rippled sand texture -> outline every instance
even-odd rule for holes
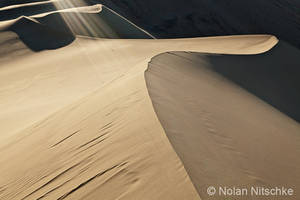
[[[267,52],[278,43],[277,37],[269,35],[251,35],[168,40],[154,39],[152,35],[133,24],[113,11],[101,5],[87,6],[81,4],[63,5],[62,1],[28,2],[23,5],[7,5],[0,10],[10,14],[0,22],[0,167],[1,174],[0,185],[0,199],[61,199],[106,199],[149,199],[153,200],[164,199],[177,200],[207,199],[198,188],[205,186],[207,180],[223,183],[231,182],[227,176],[215,178],[216,173],[222,175],[225,169],[242,183],[247,184],[254,180],[263,184],[284,183],[288,175],[292,182],[299,185],[298,168],[299,159],[295,156],[299,149],[299,125],[292,119],[260,100],[236,84],[224,80],[224,86],[220,86],[220,72],[210,72],[202,62],[202,57],[189,52],[213,53],[217,57],[228,59],[223,54],[245,55],[243,66],[248,67],[248,58],[256,64],[256,54]],[[197,108],[189,113],[199,118],[185,118],[182,112],[185,107],[180,104],[182,96],[176,96],[181,89],[194,94],[186,99],[188,107],[193,101]],[[175,95],[169,103],[178,102],[177,106],[168,111],[159,100],[170,97],[169,92]],[[152,81],[152,70],[158,70],[161,78],[172,82],[172,87],[166,86],[164,82]],[[189,119],[192,124],[197,121],[200,135],[189,131],[195,128],[179,123]],[[166,125],[162,119],[161,112],[173,117],[177,125]],[[201,182],[195,181],[192,166],[199,166],[198,172],[203,174]],[[165,52],[183,51],[187,52],[167,54],[167,63],[156,62]],[[178,131],[187,131],[184,138],[174,140],[173,132]],[[186,89],[191,83],[185,77],[199,84],[199,91],[193,87]],[[233,66],[237,66],[238,58],[233,57],[227,62]],[[261,169],[263,163],[271,165],[274,170]],[[217,107],[215,101],[224,99],[223,108]],[[275,160],[283,157],[287,152],[291,152],[282,162]],[[236,107],[231,107],[225,103],[237,101]],[[179,67],[183,72],[182,77],[175,75]],[[223,60],[214,65],[217,71]],[[263,62],[257,60],[257,66],[263,66]],[[208,141],[197,141],[201,136]],[[272,136],[272,140],[267,144],[268,136]],[[185,74],[193,73],[192,79]],[[245,166],[253,161],[256,165]],[[195,137],[194,141],[189,144],[191,137]],[[205,166],[214,169],[205,171]],[[255,157],[257,151],[263,154]],[[194,100],[198,94],[201,98]],[[265,126],[261,125],[263,117]],[[209,161],[210,152],[213,157]],[[240,170],[233,174],[234,169]],[[170,72],[165,72],[166,66]]]

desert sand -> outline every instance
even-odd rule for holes
[[[257,55],[224,55],[193,53],[171,52],[159,55],[153,58],[146,72],[146,79],[150,96],[159,119],[172,145],[181,159],[198,192],[203,199],[209,199],[207,192],[209,186],[243,187],[248,188],[255,186],[273,188],[280,185],[299,191],[300,181],[300,171],[299,162],[300,148],[299,144],[300,138],[299,132],[300,128],[299,121],[299,89],[300,83],[298,78],[300,61],[298,57],[300,51],[281,41],[271,50],[265,53]],[[290,197],[274,196],[272,199],[297,199],[298,195]],[[252,199],[244,196],[235,196],[234,199]],[[225,196],[216,196],[212,198],[223,200]],[[267,196],[254,199],[270,199],[271,196]]]
[[[259,66],[260,61],[255,56],[268,51],[278,44],[277,38],[270,35],[252,35],[181,39],[154,39],[150,34],[103,6],[97,5],[93,7],[83,7],[27,16],[20,16],[0,23],[0,164],[1,177],[0,182],[0,199],[148,199],[164,199],[177,200],[207,199],[202,190],[208,183],[233,183],[233,177],[237,184],[260,183],[264,185],[283,184],[290,178],[292,184],[299,186],[299,138],[298,134],[300,130],[298,122],[275,109],[235,83],[223,79],[215,72],[211,72],[209,64],[191,53],[161,54],[166,52],[183,51],[209,53],[222,56],[226,54],[251,55],[251,62]],[[170,110],[160,100],[171,97],[169,93],[175,90],[176,99],[167,99],[169,103],[176,103],[177,107]],[[183,102],[181,89],[187,91],[192,104]],[[198,123],[198,116],[202,116],[199,125],[194,127],[179,122]],[[159,80],[150,76],[157,69],[161,74]],[[187,133],[179,141],[172,133]],[[190,111],[188,116],[182,115],[183,107]],[[169,124],[170,117],[175,118],[176,125]],[[180,83],[187,74],[192,76]],[[215,174],[223,175],[227,169],[228,175],[221,177]],[[236,107],[232,106],[231,100],[236,101]],[[163,62],[155,61],[163,56]],[[216,155],[212,159],[208,159],[210,154]],[[199,169],[194,171],[198,164],[200,159]],[[221,89],[216,86],[224,83]],[[257,157],[257,151],[263,153]],[[161,81],[162,76],[167,82]],[[164,71],[170,67],[170,72]]]

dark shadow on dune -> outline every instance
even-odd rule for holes
[[[55,49],[63,47],[69,44],[75,40],[76,35],[100,38],[120,39],[118,38],[127,39],[152,39],[151,35],[144,31],[109,9],[103,6],[101,12],[97,13],[73,12],[62,12],[49,14],[45,16],[32,18],[33,17],[23,17],[19,19],[6,30],[15,32],[19,37],[28,47],[34,51],[38,51],[50,49]]]
[[[61,31],[65,32],[69,30],[66,29],[66,23],[72,31],[74,35],[100,38],[119,39],[151,39],[152,36],[117,14],[113,11],[109,9],[102,5],[102,11],[97,13],[75,12],[64,12],[54,13],[47,15],[43,17],[35,18],[37,20],[42,24],[52,29],[57,30],[59,25]],[[61,29],[64,28],[64,30]]]
[[[205,199],[224,200],[226,196],[216,195],[212,197],[208,196],[206,189],[210,186],[220,187],[246,187],[251,186],[274,187],[281,184],[296,189],[300,184],[298,175],[300,171],[299,163],[300,113],[300,51],[281,41],[277,46],[268,52],[260,55],[223,55],[183,52],[173,52],[161,54],[152,59],[145,73],[146,85],[156,114],[171,144],[181,160],[201,198]],[[244,196],[236,199],[253,199]],[[298,197],[294,196],[286,199],[293,199]],[[278,109],[271,108],[267,103]],[[265,199],[258,196],[256,199]]]
[[[99,17],[103,23],[98,26],[100,29],[103,24],[104,24],[113,32],[117,35],[117,38],[130,39],[153,39],[153,36],[152,36],[146,32],[136,26],[124,18],[113,11],[104,6],[103,5],[102,10],[99,14]],[[110,33],[108,32],[109,33],[103,36],[106,38],[113,38],[115,37],[110,37]],[[101,35],[99,35],[99,37],[104,37]]]
[[[297,49],[282,42],[279,42],[273,49],[263,54],[253,56],[217,55],[207,55],[205,56],[211,64],[213,70],[242,87],[295,120],[300,122],[300,51]]]
[[[226,1],[214,0],[191,0],[187,2],[182,0],[153,0],[149,1],[127,0],[92,0],[95,2],[99,2],[104,4],[121,14],[142,28],[148,31],[153,35],[158,38],[198,37],[211,36],[251,34],[270,34],[289,42],[295,46],[300,47],[300,0],[251,0],[247,1],[235,0]]]
[[[32,19],[25,17],[22,18],[12,25],[12,26],[7,29],[16,33],[26,46],[28,46],[31,50],[36,51],[55,49],[63,47],[73,42],[75,38],[71,31],[68,27],[66,23],[57,15],[57,19],[51,23],[55,23],[56,28],[45,25],[37,22]]]
[[[279,42],[275,47],[266,53],[255,55],[229,55],[207,54],[191,52],[187,54],[185,59],[205,60],[205,61],[210,63],[210,69],[218,73],[237,84],[264,101],[300,123],[300,51],[296,48],[283,42]]]

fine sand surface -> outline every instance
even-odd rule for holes
[[[144,74],[150,60],[156,55],[171,51],[189,51],[219,54],[258,54],[270,50],[278,41],[276,37],[268,35],[236,36],[167,40],[145,39],[108,39],[97,28],[103,31],[112,30],[120,37],[124,37],[119,33],[134,34],[148,38],[149,34],[108,9],[103,13],[103,7],[95,13],[88,7],[77,10],[56,12],[37,17],[33,16],[22,17],[0,23],[0,45],[0,169],[1,173],[0,186],[0,199],[85,199],[129,199],[154,199],[178,200],[207,199],[199,191],[190,170],[190,165],[186,164],[164,125],[158,119],[149,96]],[[299,128],[295,121],[278,112],[232,84],[224,85],[224,93],[228,90],[228,96],[232,94],[235,101],[241,101],[240,94],[248,106],[257,106],[257,112],[268,115],[272,121],[266,122],[267,126],[254,126],[261,133],[268,129],[277,134],[276,141],[283,140],[285,151],[293,151],[281,162],[273,162],[275,169],[294,169],[299,160],[294,157],[296,143],[300,146],[295,134]],[[121,26],[114,26],[108,23],[109,29],[105,26],[90,26],[89,17],[94,16],[99,20],[99,16],[115,16],[114,23]],[[230,170],[235,168],[215,166],[219,171],[214,171],[210,180],[220,184],[224,177],[215,177],[214,173],[220,173],[224,170]],[[202,152],[204,146],[213,149],[214,141],[201,141],[193,153]],[[258,150],[251,146],[241,146],[247,138],[240,138],[240,149],[231,152],[244,152]],[[247,115],[241,106],[241,110],[229,110],[229,118],[235,119],[236,115]],[[268,135],[254,137],[253,145],[258,144],[261,148]],[[251,161],[261,163],[261,156],[257,161],[252,157],[245,157],[241,160],[241,165]],[[282,150],[278,144],[277,148],[270,146],[279,158]],[[239,173],[235,178],[248,182],[243,173]],[[61,12],[63,17],[58,17],[47,21],[48,16],[54,16]],[[294,176],[292,180],[296,183],[298,171],[290,171]],[[249,119],[256,123],[259,118],[253,119],[253,113],[249,113]],[[214,98],[210,98],[207,102],[210,110]],[[274,172],[270,169],[262,179],[270,176]],[[178,120],[182,119],[180,106],[178,106]],[[279,176],[274,175],[273,180],[287,180]],[[265,161],[274,159],[269,151],[269,157],[265,157]],[[219,95],[213,88],[210,95]],[[220,145],[216,145],[215,154],[220,150]],[[233,156],[224,157],[224,163]],[[175,88],[181,82],[174,81]],[[235,90],[243,91],[239,93],[230,92]],[[186,153],[190,153],[190,148],[186,148]],[[240,125],[232,124],[237,129]],[[239,158],[231,163],[238,163]],[[73,15],[79,17],[75,21]],[[284,136],[283,129],[288,133]],[[87,22],[83,27],[81,22]],[[95,30],[98,35],[92,35]],[[193,113],[201,115],[200,111]],[[213,164],[207,161],[207,166]],[[204,180],[209,174],[204,174]]]
[[[145,74],[150,96],[159,119],[169,139],[184,165],[201,198],[208,199],[207,190],[208,186],[223,187],[251,188],[251,186],[261,186],[271,188],[282,186],[293,188],[296,194],[290,197],[276,196],[271,199],[298,199],[300,186],[300,127],[299,123],[288,117],[287,114],[299,121],[300,110],[299,105],[299,75],[300,51],[281,41],[276,47],[266,53],[258,55],[224,55],[193,53],[175,52],[162,54],[152,59]],[[272,103],[287,113],[285,114],[280,112],[270,105]],[[252,199],[250,195],[246,197],[234,197],[234,199]],[[218,199],[223,200],[225,196],[215,196],[210,199]],[[270,197],[257,197],[254,199],[270,199]]]

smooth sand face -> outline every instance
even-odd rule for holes
[[[175,52],[162,54],[152,59],[145,74],[148,90],[156,112],[161,123],[172,145],[182,161],[190,177],[202,199],[218,199],[222,200],[227,197],[223,195],[208,196],[207,191],[208,186],[234,188],[248,188],[249,195],[240,196],[236,195],[233,199],[254,199],[250,194],[250,188],[259,186],[267,188],[282,187],[291,188],[295,191],[293,196],[275,196],[271,199],[299,199],[298,193],[300,185],[300,134],[300,124],[271,106],[272,100],[281,99],[275,106],[289,105],[294,117],[298,116],[297,104],[290,101],[299,99],[299,93],[295,89],[299,84],[299,79],[293,79],[292,74],[299,74],[298,64],[300,60],[299,58],[300,52],[287,44],[281,43],[266,54],[241,56]],[[237,72],[243,81],[239,86],[234,78]],[[261,94],[268,95],[269,102],[261,100],[266,96],[253,96]],[[270,196],[253,196],[257,199],[270,199]],[[288,81],[284,78],[288,69],[290,76]],[[285,88],[284,96],[279,88]],[[268,78],[267,82],[259,77]],[[247,73],[247,77],[242,73]]]
[[[226,54],[257,54],[267,51],[277,43],[277,38],[268,35],[202,38],[170,40],[145,40],[99,39],[87,37],[76,37],[68,46],[54,50],[34,51],[24,44],[14,31],[1,32],[0,61],[0,111],[0,170],[2,174],[0,181],[0,199],[99,199],[158,199],[183,200],[200,199],[181,161],[172,147],[154,111],[145,82],[144,73],[151,58],[161,53],[169,51],[191,51]]]
[[[65,195],[72,199],[77,198],[94,199],[94,195],[105,197],[104,199],[114,199],[121,196],[127,199],[199,199],[180,161],[171,147],[154,113],[144,80],[144,71],[150,58],[162,52],[174,50],[216,52],[223,53],[245,53],[254,52],[254,48],[251,44],[267,48],[276,43],[276,39],[268,36],[239,37],[171,40],[98,40],[79,38],[67,47],[52,51],[45,51],[38,53],[32,53],[17,60],[11,60],[5,61],[1,71],[2,102],[1,107],[1,132],[6,133],[1,135],[1,164],[1,169],[5,174],[0,181],[4,187],[0,198],[7,199],[21,199],[28,195],[28,200],[45,195],[50,199],[57,198]],[[110,171],[104,175],[96,175],[106,170]],[[250,49],[239,48],[248,44]],[[83,186],[78,188],[82,183],[87,183]],[[263,41],[269,44],[262,45]],[[264,50],[259,48],[257,52]],[[230,47],[225,49],[221,46]]]
[[[26,126],[27,122],[33,122],[31,118],[35,118],[34,111],[38,117],[40,113],[44,113],[46,117],[50,113],[41,111],[45,109],[51,113],[58,109],[63,107],[72,100],[77,99],[108,83],[115,78],[121,76],[134,66],[141,62],[147,63],[154,56],[163,52],[176,50],[224,53],[233,53],[248,54],[264,51],[276,44],[277,40],[271,36],[248,36],[226,37],[206,38],[167,40],[115,40],[80,38],[76,39],[71,45],[64,48],[53,51],[43,51],[39,53],[33,53],[20,41],[14,33],[10,32],[6,32],[1,34],[11,41],[7,46],[2,47],[3,56],[8,54],[12,56],[7,56],[1,57],[3,64],[1,70],[1,86],[3,89],[3,97],[7,103],[2,103],[1,108],[2,120],[8,120],[3,122],[2,130],[7,133],[1,137],[20,130]],[[7,122],[11,122],[11,118],[14,118],[19,115],[20,119],[13,122],[19,124],[11,127]],[[32,113],[27,111],[30,107],[40,107],[40,109],[32,109]],[[14,55],[19,56],[19,59],[14,59]],[[114,59],[117,55],[118,59]]]

